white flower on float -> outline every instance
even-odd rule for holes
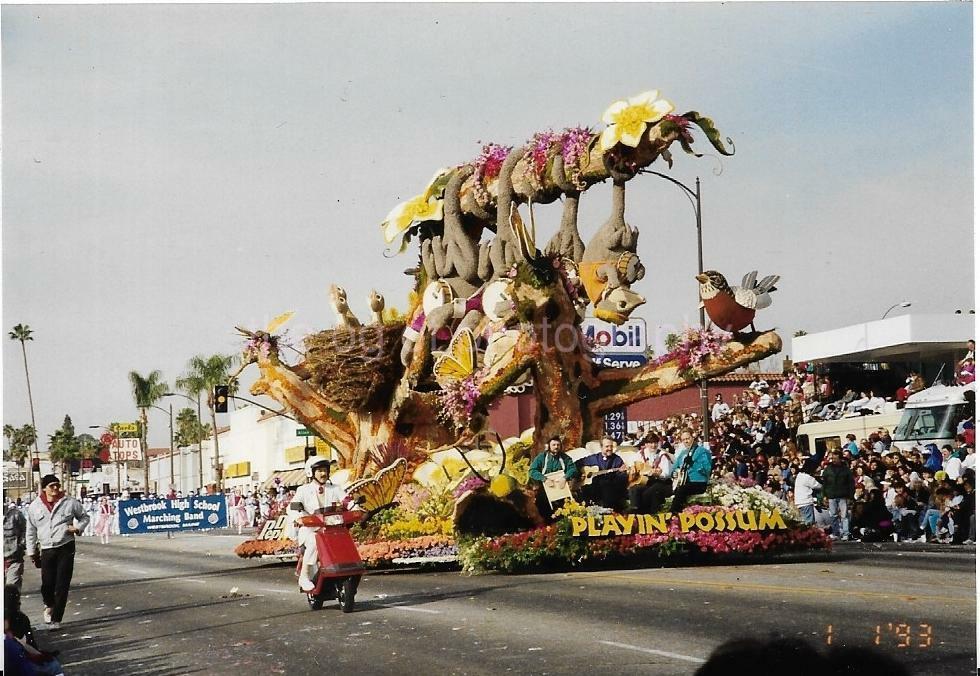
[[[444,168],[438,170],[429,182],[424,192],[398,205],[391,210],[381,224],[385,241],[390,244],[400,236],[403,238],[401,250],[405,248],[407,241],[405,233],[415,224],[427,221],[439,221],[443,219],[443,199],[436,196],[444,186],[442,180],[449,170]]]
[[[651,90],[625,100],[619,100],[610,105],[602,115],[602,121],[608,125],[603,131],[600,137],[600,146],[603,151],[608,151],[618,143],[631,147],[637,147],[648,124],[659,120],[674,109],[673,104],[664,99],[659,99],[659,90]]]

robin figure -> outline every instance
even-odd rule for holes
[[[775,284],[779,279],[778,275],[765,276],[761,281],[756,281],[757,271],[753,271],[745,275],[740,286],[732,288],[721,273],[713,270],[709,270],[695,276],[699,283],[699,295],[703,306],[710,320],[723,331],[736,332],[748,326],[755,332],[754,319],[757,310],[772,305],[769,293],[776,290]]]

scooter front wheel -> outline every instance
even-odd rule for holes
[[[355,593],[356,593],[357,580],[352,577],[348,577],[339,582],[337,586],[337,596],[342,612],[347,613],[353,611]]]
[[[311,610],[319,610],[323,608],[325,600],[313,594],[307,594],[307,599],[309,606]]]

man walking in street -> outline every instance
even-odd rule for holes
[[[829,514],[832,522],[831,531],[831,538],[849,539],[849,500],[853,497],[854,485],[853,475],[850,469],[842,460],[842,451],[835,449],[830,453],[830,462],[822,474],[823,492],[828,501]]]
[[[83,532],[90,519],[79,501],[63,492],[58,478],[54,475],[46,475],[41,480],[41,492],[39,498],[32,501],[27,510],[26,548],[36,567],[41,568],[41,593],[45,608],[43,615],[45,623],[52,629],[59,629],[67,602],[68,592],[73,572],[75,549],[75,535]],[[36,551],[40,546],[40,554]]]

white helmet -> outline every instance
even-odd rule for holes
[[[307,478],[312,478],[315,466],[324,465],[328,467],[335,462],[335,461],[325,456],[311,455],[307,460],[305,464],[305,473]]]

